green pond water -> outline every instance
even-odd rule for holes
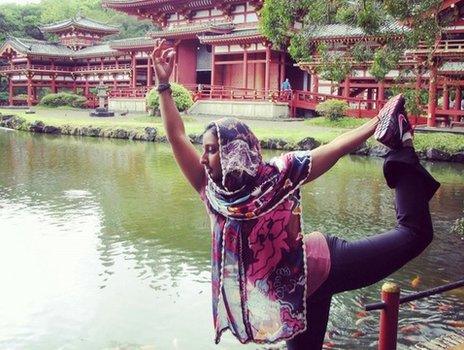
[[[0,130],[0,349],[252,349],[265,349],[256,345],[240,345],[228,332],[218,346],[213,343],[210,283],[210,238],[209,221],[197,194],[188,186],[177,168],[167,145],[87,138],[56,137]],[[345,157],[331,171],[302,189],[304,226],[306,232],[317,230],[351,239],[362,237],[391,228],[394,224],[393,193],[385,186],[381,171],[382,159]],[[391,276],[407,292],[412,291],[411,280],[420,275],[419,289],[426,289],[464,277],[464,240],[449,233],[452,222],[464,214],[464,166],[455,164],[428,162],[427,167],[443,184],[431,203],[436,237],[430,248],[400,271]],[[375,311],[360,319],[361,304],[378,300],[381,283],[361,290],[340,294],[334,298],[328,332],[334,349],[367,349],[375,347],[379,314]],[[400,313],[400,327],[416,324],[412,331],[399,333],[399,349],[457,330],[448,322],[464,320],[464,288],[453,292],[404,305]],[[267,158],[278,153],[265,152]]]

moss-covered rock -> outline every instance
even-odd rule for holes
[[[427,159],[433,161],[449,161],[451,157],[451,155],[447,152],[437,149],[433,148],[429,148],[426,152]]]
[[[320,142],[319,142],[313,138],[309,137],[306,137],[297,143],[297,148],[303,150],[311,150],[320,146]]]
[[[457,219],[454,223],[452,227],[452,232],[460,235],[464,236],[464,216],[463,218]]]

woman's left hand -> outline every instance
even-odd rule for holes
[[[154,66],[155,74],[159,83],[168,83],[173,70],[175,59],[174,60],[176,52],[175,52],[174,48],[169,48],[165,49],[165,40],[157,40],[155,43],[155,47],[151,55],[153,62]]]

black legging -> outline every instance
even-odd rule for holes
[[[404,148],[398,151],[391,152],[384,163],[384,172],[389,186],[395,188],[397,225],[394,229],[384,233],[351,242],[332,236],[326,237],[330,252],[331,267],[327,280],[307,299],[307,318],[308,330],[287,342],[287,349],[292,350],[317,350],[322,348],[325,333],[329,316],[331,299],[334,294],[367,286],[377,282],[388,276],[417,256],[429,245],[433,237],[433,231],[428,202],[439,185],[426,171],[420,164],[412,148]]]

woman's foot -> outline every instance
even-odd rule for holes
[[[375,139],[391,149],[398,149],[402,147],[404,142],[406,142],[412,138],[412,128],[407,118],[407,115],[405,109],[405,98],[401,95],[397,95],[389,100],[381,110],[378,115],[379,123],[374,133]]]

